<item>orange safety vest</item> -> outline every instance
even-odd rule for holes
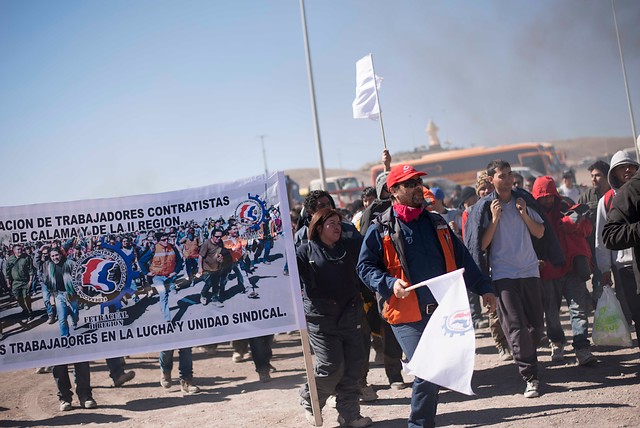
[[[232,260],[234,263],[238,261],[242,258],[243,248],[248,243],[243,238],[237,237],[235,242],[230,238],[232,237],[228,237],[223,240],[223,246],[228,249],[231,255]]]
[[[149,267],[150,272],[157,276],[167,276],[174,272],[177,260],[175,250],[171,245],[164,247],[159,244],[156,244],[154,254]]]
[[[384,304],[382,315],[389,324],[400,324],[420,321],[422,318],[422,312],[419,306],[416,292],[413,289],[405,299],[399,299],[393,294]],[[404,280],[409,283],[402,266],[396,250],[389,234],[386,231],[383,237],[383,262],[391,276]],[[447,224],[435,224],[438,239],[444,254],[446,267],[446,271],[450,272],[457,269],[452,239]]]
[[[187,239],[184,244],[184,258],[189,259],[197,259],[199,256],[199,245],[197,237],[196,239],[192,240]]]

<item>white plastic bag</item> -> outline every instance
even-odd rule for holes
[[[620,304],[613,290],[610,286],[604,285],[602,295],[598,301],[594,319],[594,324],[592,338],[595,345],[606,346],[611,346],[630,347],[632,344],[630,329],[622,311]]]

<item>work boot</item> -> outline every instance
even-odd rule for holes
[[[195,394],[200,392],[200,388],[192,383],[192,380],[187,380],[181,379],[181,388],[184,393],[189,394]]]
[[[552,342],[551,345],[551,360],[554,362],[562,362],[564,359],[564,346],[562,343],[556,342]]]
[[[172,383],[171,372],[166,372],[162,371],[161,376],[160,383],[163,388],[168,389],[171,387]]]
[[[131,380],[135,377],[135,372],[133,371],[128,371],[130,372],[125,372],[113,381],[115,387],[119,387],[123,385]]]
[[[593,364],[597,362],[597,359],[591,352],[588,348],[584,348],[582,349],[576,349],[575,352],[578,363],[580,365],[584,366]]]
[[[347,422],[342,416],[338,416],[338,422],[341,427],[354,427],[358,428],[363,427],[369,427],[372,423],[372,419],[368,417],[364,417],[358,414],[358,417],[353,420]]]

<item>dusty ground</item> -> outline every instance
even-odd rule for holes
[[[121,388],[112,388],[104,360],[92,364],[92,382],[99,407],[93,410],[75,409],[69,412],[59,412],[54,381],[51,374],[36,374],[31,370],[0,374],[1,395],[0,410],[0,427],[27,426],[71,426],[109,424],[113,427],[159,426],[164,427],[206,426],[219,427],[303,427],[308,425],[297,402],[297,391],[304,378],[303,357],[297,333],[276,335],[272,364],[278,369],[270,383],[260,383],[250,360],[240,363],[231,362],[232,348],[227,344],[220,345],[213,356],[194,349],[194,366],[196,381],[203,391],[197,395],[183,396],[177,384],[167,392],[159,386],[159,370],[155,354],[133,355],[127,359],[128,368],[136,371],[136,379]],[[524,386],[513,363],[499,361],[487,329],[478,331],[476,367],[473,383],[477,396],[469,397],[450,391],[441,392],[437,426],[489,426],[510,427],[531,426],[640,427],[640,355],[637,347],[625,349],[594,349],[601,362],[593,367],[578,367],[571,351],[563,364],[551,363],[548,349],[540,349],[542,397],[528,400],[522,396]],[[372,417],[375,427],[405,427],[409,408],[410,389],[392,390],[386,386],[383,367],[373,364],[368,378],[380,396],[377,401],[362,406],[362,414]],[[327,427],[337,427],[335,409],[325,408],[323,413]],[[568,325],[565,313],[564,324]]]

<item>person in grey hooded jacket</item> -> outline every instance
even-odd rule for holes
[[[640,165],[631,155],[624,151],[618,151],[611,158],[608,180],[611,188],[598,202],[596,217],[595,250],[596,261],[599,269],[602,273],[600,283],[602,285],[622,285],[615,287],[617,296],[628,322],[631,323],[631,312],[624,295],[626,287],[622,286],[623,283],[636,284],[633,272],[633,250],[629,248],[617,251],[607,249],[603,239],[603,229],[607,219],[607,215],[612,205],[614,197],[618,190],[636,174]],[[600,286],[594,293],[593,299],[597,302],[603,290]]]

